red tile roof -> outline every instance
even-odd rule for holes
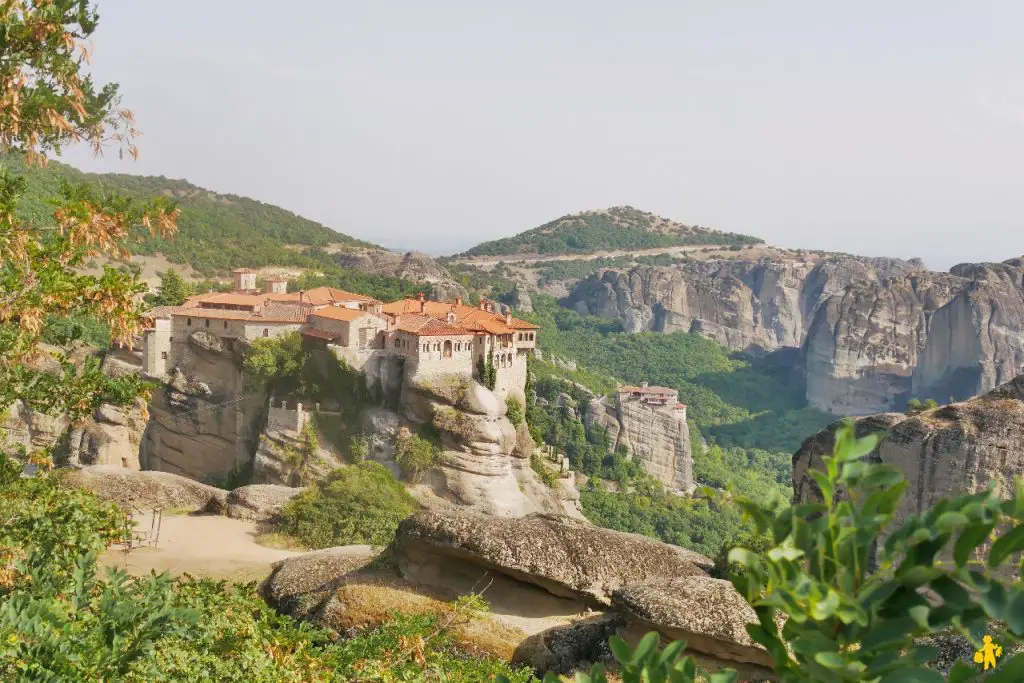
[[[380,301],[368,296],[354,293],[339,289],[327,287],[320,287],[300,292],[294,292],[279,294],[271,294],[263,295],[269,300],[281,302],[299,302],[301,293],[303,303],[308,303],[318,307],[337,303],[351,302],[370,303],[381,303]]]
[[[514,318],[507,322],[505,315],[461,304],[433,301],[421,301],[417,299],[408,298],[383,305],[382,312],[392,314],[420,314],[447,321],[448,313],[454,311],[456,316],[456,324],[473,332],[485,332],[489,334],[512,334],[515,330],[526,329],[540,329],[537,325]]]
[[[343,321],[352,321],[362,316],[371,316],[376,317],[372,313],[358,309],[353,309],[335,306],[328,306],[323,308],[316,310],[311,314],[315,317]]]
[[[621,393],[639,393],[643,394],[664,396],[677,395],[677,390],[665,387],[655,386],[641,387],[625,385],[620,387],[616,390]]]
[[[239,320],[257,323],[263,322],[280,323],[301,323],[305,321],[310,309],[303,306],[270,304],[255,312],[251,311],[180,307],[172,311],[171,315],[182,317],[191,317],[203,319],[228,320]]]
[[[302,328],[301,333],[302,335],[330,341],[336,339],[342,335],[337,334],[337,333],[325,331],[318,328]]]
[[[448,323],[429,316],[407,314],[401,316],[395,329],[420,336],[473,336],[471,332],[460,326]]]

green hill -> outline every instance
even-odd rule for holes
[[[465,252],[460,256],[495,256],[536,254],[549,255],[568,253],[581,254],[610,250],[643,249],[690,245],[734,245],[763,243],[763,240],[751,236],[717,231],[697,226],[689,226],[628,206],[582,212],[565,216],[515,236],[483,243]]]
[[[87,173],[52,160],[46,168],[26,167],[21,158],[13,155],[0,158],[0,166],[27,179],[27,191],[19,206],[19,213],[24,220],[42,225],[49,224],[53,208],[46,200],[58,194],[61,179],[137,199],[163,195],[170,197],[181,210],[178,233],[170,241],[152,237],[140,231],[128,247],[135,254],[152,255],[160,251],[172,262],[190,265],[202,275],[213,275],[240,266],[255,267],[273,265],[315,266],[325,261],[318,248],[331,244],[371,247],[376,246],[338,232],[279,207],[244,197],[215,193],[185,181],[156,176]],[[286,249],[285,245],[299,245],[299,249]]]

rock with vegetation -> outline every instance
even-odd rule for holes
[[[329,600],[340,584],[352,573],[367,567],[374,559],[377,553],[371,545],[349,545],[328,548],[306,553],[274,563],[270,575],[261,583],[260,592],[270,606],[284,613],[300,618],[310,618],[315,614],[325,600]]]
[[[991,485],[1000,496],[1011,496],[1014,491],[1014,479],[1024,471],[1024,374],[976,399],[913,413],[886,413],[855,419],[857,435],[879,434],[882,438],[872,454],[873,459],[899,470],[910,485],[897,516],[898,522],[928,509],[941,499],[987,490]],[[831,453],[836,432],[840,425],[836,423],[808,439],[793,456],[794,501],[802,502],[820,499],[820,489],[808,472],[812,469],[823,469],[822,457]]]
[[[285,505],[297,495],[301,493],[302,489],[276,485],[256,485],[238,487],[226,495],[226,513],[228,517],[250,521],[265,522],[277,519]]]
[[[441,375],[408,384],[404,387],[401,398],[402,414],[428,436],[427,441],[435,439],[435,460],[429,468],[417,468],[417,472],[429,469],[429,476],[417,477],[417,482],[432,495],[479,512],[506,517],[519,517],[536,512],[564,513],[567,509],[579,514],[575,504],[565,505],[566,492],[542,485],[526,458],[516,453],[526,447],[511,420],[507,416],[508,408],[491,390],[462,375]],[[409,444],[420,435],[397,436],[404,450],[409,450]],[[522,420],[521,411],[512,415]],[[424,444],[418,450],[431,448]]]
[[[453,509],[420,512],[400,523],[395,539],[395,555],[402,574],[409,580],[436,583],[449,565],[470,566],[482,576],[492,570],[538,586],[555,595],[606,606],[614,589],[633,583],[664,580],[679,576],[704,576],[714,563],[702,555],[641,536],[604,529],[561,515],[535,514],[516,519],[501,518]]]
[[[184,511],[222,514],[227,508],[227,491],[170,473],[153,471],[140,471],[105,465],[96,465],[68,471],[63,480],[70,486],[93,492],[101,498],[115,503],[127,511],[166,508]]]
[[[748,624],[758,624],[758,618],[753,609],[728,581],[701,576],[683,576],[652,583],[628,585],[615,591],[612,597],[612,607],[626,619],[626,641],[635,640],[651,630],[657,631],[665,641],[686,640],[689,654],[699,654],[698,661],[713,670],[726,665],[737,669],[741,664],[753,665],[744,673],[752,678],[759,674],[769,678],[773,659],[765,649],[753,641],[745,629]]]
[[[335,258],[339,266],[374,276],[389,276],[428,286],[430,297],[437,300],[451,300],[457,297],[469,298],[467,290],[453,278],[450,272],[428,255],[418,252],[398,253],[381,249],[347,249],[337,254]]]

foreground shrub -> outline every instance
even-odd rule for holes
[[[282,512],[280,530],[295,537],[308,546],[318,548],[355,544],[387,545],[393,537],[399,522],[416,509],[416,502],[386,467],[376,462],[363,462],[336,470],[288,503]]]

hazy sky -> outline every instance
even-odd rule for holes
[[[560,2],[387,2],[224,0],[100,0],[101,19],[93,68],[98,79],[118,81],[145,134],[140,162],[94,161],[77,152],[67,160],[84,168],[183,177],[199,185],[275,203],[347,233],[390,246],[438,253],[517,232],[578,210],[627,204],[689,223],[758,235],[774,244],[921,258],[935,268],[969,260],[1001,260],[1024,253],[1024,39],[1024,1],[876,1]]]

